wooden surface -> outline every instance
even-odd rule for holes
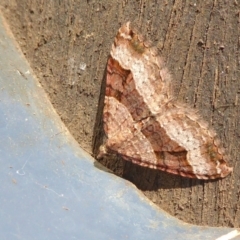
[[[24,1],[4,0],[0,3],[2,11],[40,82],[48,94],[56,110],[70,131],[84,149],[91,153],[94,139],[96,144],[96,128],[95,123],[99,121],[99,110],[98,105],[102,82],[109,52],[115,35],[121,24],[129,20],[133,21],[139,25],[143,33],[154,42],[166,60],[168,67],[172,74],[177,99],[199,110],[200,114],[214,127],[230,155],[230,163],[234,168],[233,174],[225,179],[218,181],[204,181],[188,179],[153,170],[140,167],[125,161],[108,159],[106,165],[123,177],[131,181],[144,192],[147,197],[163,209],[182,220],[199,225],[240,227],[240,221],[239,197],[240,197],[238,156],[240,131],[239,122],[239,103],[238,98],[240,93],[239,50],[240,2],[236,1],[162,1],[156,4],[151,1],[60,1]]]

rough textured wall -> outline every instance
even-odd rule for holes
[[[121,24],[129,20],[136,22],[141,28],[142,32],[154,42],[163,55],[172,74],[176,93],[176,98],[199,110],[201,114],[215,129],[230,154],[230,162],[234,169],[234,173],[228,178],[218,181],[203,181],[187,179],[165,173],[143,168],[124,161],[118,161],[106,164],[112,169],[138,186],[152,201],[171,214],[185,221],[201,225],[240,227],[240,210],[239,206],[240,188],[239,184],[240,180],[238,158],[240,129],[239,118],[239,106],[238,97],[240,93],[239,51],[240,19],[239,10],[240,2],[236,1],[213,0],[201,1],[149,1],[145,0],[137,1],[96,1],[92,0],[64,1],[56,1],[4,0],[0,3],[2,11],[23,51],[61,118],[81,146],[89,152],[92,152],[92,141],[102,81],[109,51],[115,35]]]

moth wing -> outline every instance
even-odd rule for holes
[[[126,160],[128,160],[145,167],[162,170],[167,172],[184,176],[193,176],[192,168],[186,160],[187,151],[168,137],[164,129],[159,129],[159,126],[154,118],[148,118],[139,122],[135,122],[132,117],[127,108],[113,97],[105,97],[104,118],[104,128],[107,138],[105,145],[108,150],[119,154]]]
[[[201,120],[197,114],[191,109],[185,106],[178,105],[174,104],[165,113],[160,115],[156,118],[165,130],[167,135],[174,141],[187,150],[186,161],[192,167],[192,171],[186,174],[187,177],[196,177],[200,179],[209,179],[222,178],[227,176],[231,171],[232,173],[232,168],[227,166],[227,157],[217,137],[216,139],[216,133],[209,127],[205,121]]]
[[[141,129],[136,125],[126,107],[114,98],[112,97],[105,97],[104,118],[103,116],[104,125],[104,129],[107,136],[107,140],[105,146],[110,150],[121,155],[126,159],[135,162],[140,162],[140,160],[150,161],[154,161],[155,156],[151,150],[151,145],[144,135],[141,133]]]

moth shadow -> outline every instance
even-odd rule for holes
[[[104,134],[103,123],[103,117],[104,99],[105,96],[106,82],[107,67],[106,65],[102,81],[101,88],[99,96],[98,107],[95,119],[95,123],[93,132],[92,143],[92,147],[93,157],[96,158],[99,152],[99,149],[102,144],[103,144],[105,133]]]
[[[156,191],[159,189],[163,189],[186,188],[190,188],[197,185],[204,185],[205,183],[218,181],[216,179],[210,180],[203,180],[190,178],[186,178],[181,176],[172,174],[158,170],[154,169],[152,169],[140,166],[127,161],[125,161],[122,177],[128,180],[134,184],[139,189],[143,191]]]

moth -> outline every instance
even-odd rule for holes
[[[214,131],[200,116],[195,110],[184,104],[178,102],[174,100],[171,77],[165,65],[156,48],[152,47],[149,41],[145,41],[143,36],[127,22],[119,30],[113,44],[107,66],[106,86],[103,113],[103,123],[106,136],[105,142],[100,148],[99,158],[109,153],[115,153],[120,155],[124,159],[142,166],[160,170],[190,178],[207,179],[225,178],[233,169],[227,165],[228,159],[222,146]]]

